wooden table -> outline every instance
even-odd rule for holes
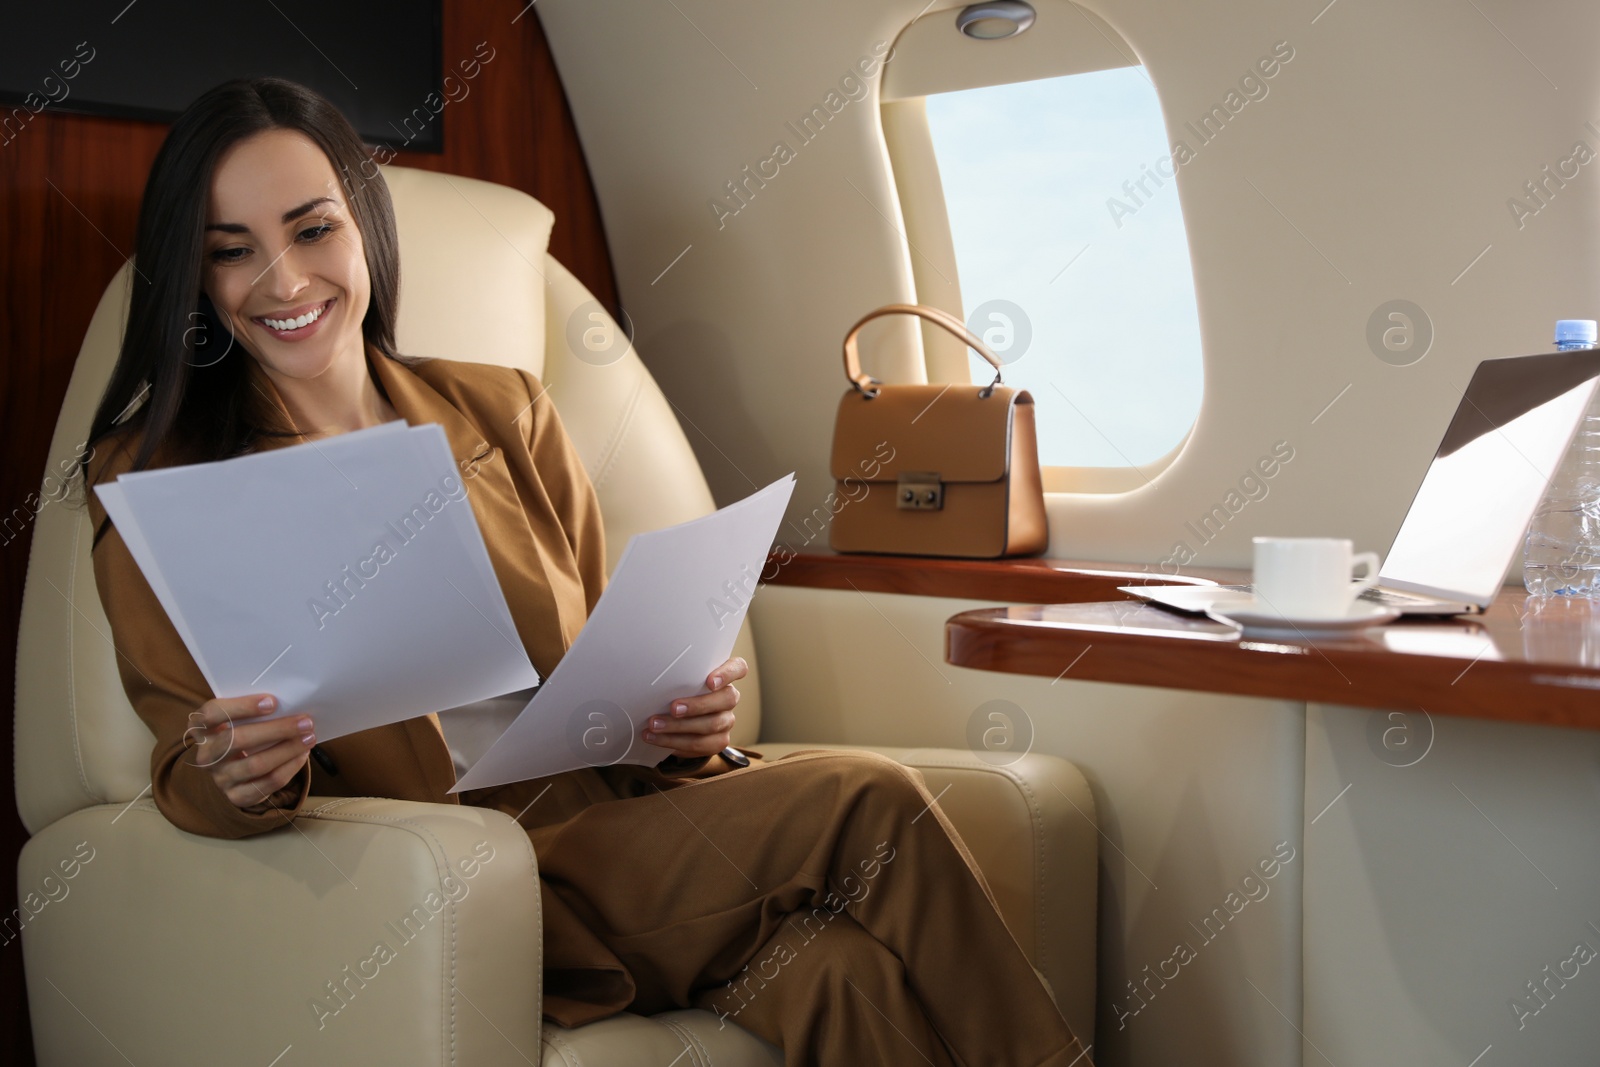
[[[946,623],[946,659],[950,664],[977,669],[1336,704],[1389,708],[1600,730],[1600,602],[1531,597],[1507,589],[1484,615],[1447,619],[1407,619],[1338,638],[1244,636],[1229,625],[1132,600],[1005,607],[962,612]]]
[[[978,669],[1296,700],[1410,710],[1600,730],[1600,602],[1529,597],[1508,587],[1484,615],[1446,619],[1407,619],[1339,639],[1247,638],[1228,625],[1148,605],[1117,587],[1146,584],[1229,584],[1249,581],[1248,570],[1204,567],[1176,577],[1149,566],[1066,559],[958,560],[784,552],[770,557],[762,584],[1008,602],[1017,606],[962,612],[946,623],[946,661]]]

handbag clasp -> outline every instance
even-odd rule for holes
[[[903,472],[898,475],[896,503],[899,509],[920,510],[941,510],[943,500],[943,486],[938,472]]]

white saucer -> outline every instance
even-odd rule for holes
[[[1212,619],[1248,630],[1268,630],[1300,634],[1307,636],[1356,631],[1392,621],[1400,616],[1399,610],[1357,599],[1343,616],[1310,618],[1284,616],[1252,597],[1244,601],[1206,609],[1206,614]]]

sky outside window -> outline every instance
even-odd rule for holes
[[[1198,416],[1202,389],[1200,333],[1189,251],[1160,104],[1142,67],[1129,67],[927,96],[927,115],[948,210],[966,319],[976,332],[1004,347],[1006,383],[1029,390],[1037,405],[1040,460],[1046,466],[1124,467],[1149,463],[1179,444]],[[973,381],[987,383],[994,376],[986,363],[969,353]],[[1020,317],[990,302],[1006,301],[1022,310]]]

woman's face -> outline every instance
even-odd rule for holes
[[[243,347],[266,368],[285,378],[312,379],[334,366],[365,360],[362,326],[371,294],[362,238],[330,162],[317,145],[299,131],[274,129],[251,136],[228,149],[215,167],[208,199],[202,270],[202,287]]]

